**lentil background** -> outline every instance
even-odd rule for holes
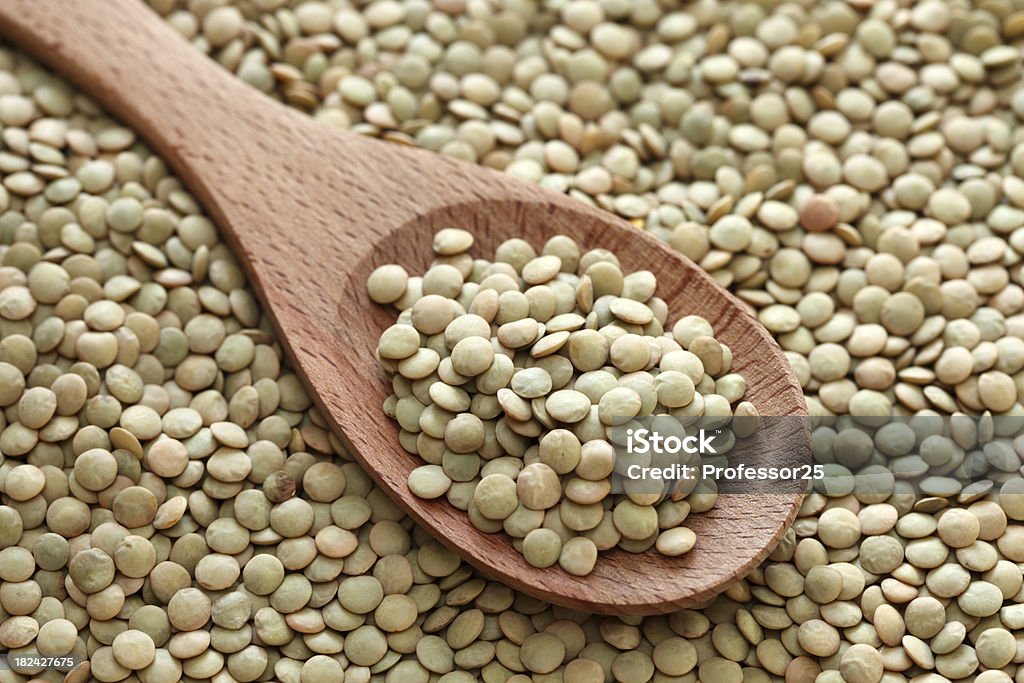
[[[989,486],[917,496],[898,488],[887,498],[814,493],[770,560],[706,607],[651,619],[599,617],[551,607],[477,576],[405,519],[330,436],[288,366],[230,254],[188,193],[134,136],[23,56],[0,51],[0,406],[0,645],[89,655],[96,680],[184,680],[387,681],[814,681],[1022,681],[1024,656],[1024,487],[1016,450],[1003,460],[976,449],[992,468]],[[814,433],[817,460],[856,471],[892,442],[865,441],[867,416],[921,412],[1022,415],[1024,194],[1020,65],[1024,7],[1009,0],[966,2],[673,3],[575,0],[568,2],[219,2],[150,0],[167,20],[241,78],[326,122],[500,168],[615,211],[685,252],[754,307],[791,357],[814,415],[829,416]],[[940,444],[927,455],[930,467],[947,465],[957,452]]]

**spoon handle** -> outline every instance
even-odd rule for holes
[[[282,229],[282,224],[326,221],[337,238],[350,243],[350,263],[358,262],[373,238],[436,208],[494,197],[536,199],[537,190],[504,176],[417,149],[386,143],[326,126],[260,93],[195,48],[140,0],[0,0],[0,33],[61,74],[139,134],[160,153],[217,222],[244,261],[260,260],[274,247],[301,252],[310,267],[318,267],[315,244],[295,249],[296,234]],[[342,210],[324,211],[323,186],[331,187],[330,204]]]

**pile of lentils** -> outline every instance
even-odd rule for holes
[[[700,608],[645,618],[592,615],[546,604],[476,574],[409,521],[331,437],[292,372],[234,260],[191,196],[135,136],[16,51],[0,50],[0,582],[0,648],[82,654],[97,681],[253,680],[440,683],[612,682],[1022,683],[1024,484],[1018,471],[996,469],[982,494],[814,492],[769,559]],[[1020,76],[1024,10],[1016,0],[788,2],[613,0],[375,0],[371,2],[258,0],[149,0],[168,22],[242,79],[332,125],[503,169],[622,215],[687,254],[756,309],[792,360],[820,429],[853,434],[889,414],[1021,414],[1024,221],[1024,91]]]
[[[390,378],[393,392],[385,402],[384,411],[400,424],[400,444],[427,463],[409,473],[408,488],[421,499],[446,498],[482,532],[506,532],[530,565],[544,569],[556,564],[576,577],[592,572],[599,552],[616,546],[637,554],[653,547],[666,556],[682,556],[697,544],[694,532],[682,525],[690,512],[706,512],[717,500],[715,481],[692,478],[661,486],[662,481],[622,478],[626,490],[613,496],[613,474],[626,475],[627,462],[648,466],[652,455],[619,458],[612,440],[639,420],[657,415],[669,428],[652,428],[661,435],[686,434],[683,425],[703,417],[729,422],[735,413],[756,420],[756,407],[740,400],[747,387],[741,374],[729,372],[733,360],[730,348],[714,338],[712,326],[700,316],[682,316],[667,333],[668,304],[655,296],[657,280],[649,270],[623,274],[615,253],[598,248],[582,253],[578,243],[563,234],[549,238],[539,255],[530,243],[514,237],[497,246],[493,262],[471,257],[474,235],[462,229],[444,228],[433,239],[434,262],[422,277],[410,277],[401,264],[380,265],[366,282],[371,300],[400,310],[397,323],[383,331],[376,351],[381,367]],[[723,429],[716,452],[724,453],[734,436]],[[687,463],[700,468],[699,453]]]

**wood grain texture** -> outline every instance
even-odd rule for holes
[[[427,265],[433,230],[446,226],[465,227],[477,235],[476,255],[489,255],[501,240],[518,235],[538,246],[559,231],[586,245],[616,250],[626,270],[649,269],[659,278],[659,295],[669,302],[672,319],[692,312],[706,317],[734,353],[734,369],[748,379],[748,396],[764,415],[805,415],[804,395],[774,340],[738,302],[686,258],[611,215],[512,178],[415,149],[386,144],[331,129],[256,92],[198,52],[138,0],[3,0],[0,4],[0,32],[70,80],[140,134],[167,161],[215,221],[243,264],[292,362],[335,432],[380,484],[419,523],[481,571],[520,590],[552,602],[594,612],[628,614],[667,612],[704,602],[765,558],[794,517],[801,497],[794,489],[722,496],[714,510],[687,520],[699,537],[695,551],[679,559],[617,551],[603,554],[593,575],[571,578],[559,569],[531,569],[504,537],[476,532],[465,515],[445,502],[417,500],[406,488],[407,473],[419,463],[399,447],[396,428],[380,409],[389,388],[375,366],[373,352],[379,332],[393,321],[394,314],[369,302],[363,286],[372,267],[391,261],[419,270]],[[793,420],[789,427],[761,431],[759,449],[764,461],[810,459],[807,421]]]

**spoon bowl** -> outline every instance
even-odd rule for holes
[[[484,534],[471,525],[467,516],[446,502],[421,500],[408,491],[407,476],[420,462],[398,445],[398,429],[381,410],[389,387],[373,358],[378,336],[394,319],[394,312],[372,303],[365,292],[365,279],[377,265],[394,262],[420,273],[428,264],[433,233],[443,227],[461,227],[475,234],[474,255],[489,256],[500,241],[519,236],[538,247],[554,234],[567,234],[585,248],[602,247],[616,252],[626,272],[644,269],[654,272],[673,321],[686,314],[700,314],[714,326],[716,337],[733,349],[733,369],[747,379],[747,397],[763,415],[806,415],[801,387],[774,340],[743,305],[688,259],[609,213],[501,174],[409,147],[393,145],[333,129],[260,94],[199,53],[138,0],[74,3],[34,0],[6,0],[0,4],[0,32],[77,85],[141,135],[165,159],[217,224],[246,270],[285,351],[325,420],[349,451],[397,503],[438,540],[487,575],[543,600],[587,611],[618,614],[651,614],[700,604],[755,567],[770,552],[795,516],[801,500],[801,482],[722,495],[714,509],[686,520],[698,537],[697,547],[682,558],[615,550],[602,553],[593,574],[576,578],[558,568],[538,569],[529,566],[505,536]],[[789,465],[809,461],[809,427],[804,419],[773,423],[753,436],[754,466],[784,458]]]
[[[354,310],[372,311],[372,324],[359,333],[360,360],[352,368],[369,385],[366,418],[383,430],[369,438],[361,455],[396,500],[436,538],[486,574],[527,593],[550,602],[592,612],[615,614],[665,613],[703,603],[757,566],[771,551],[795,515],[802,497],[799,482],[788,482],[783,486],[745,482],[741,493],[722,493],[711,511],[689,516],[684,524],[697,534],[697,546],[683,557],[667,557],[652,549],[637,555],[618,549],[600,553],[594,572],[585,577],[571,576],[556,566],[543,570],[531,566],[513,549],[508,535],[483,533],[473,528],[465,514],[442,499],[424,500],[413,495],[406,484],[409,473],[423,462],[397,445],[397,425],[380,417],[382,403],[390,392],[390,384],[377,368],[374,352],[378,334],[394,322],[394,308],[375,304],[365,295],[365,279],[377,265],[399,262],[412,273],[422,273],[430,266],[432,235],[443,227],[459,227],[474,233],[473,255],[487,258],[502,241],[518,236],[538,248],[555,233],[569,235],[585,248],[600,246],[617,254],[625,272],[648,269],[658,278],[658,295],[668,301],[670,322],[690,313],[700,315],[711,321],[717,338],[733,350],[733,371],[742,374],[749,384],[746,396],[764,415],[804,415],[804,398],[775,342],[738,302],[686,258],[626,222],[577,202],[497,201],[457,204],[433,211],[395,229],[375,244],[369,260],[352,271],[347,288],[357,293]],[[809,436],[807,420],[774,420],[744,442],[744,463],[752,467],[804,464],[809,458]],[[392,447],[384,453],[375,450],[378,440],[391,441]]]

